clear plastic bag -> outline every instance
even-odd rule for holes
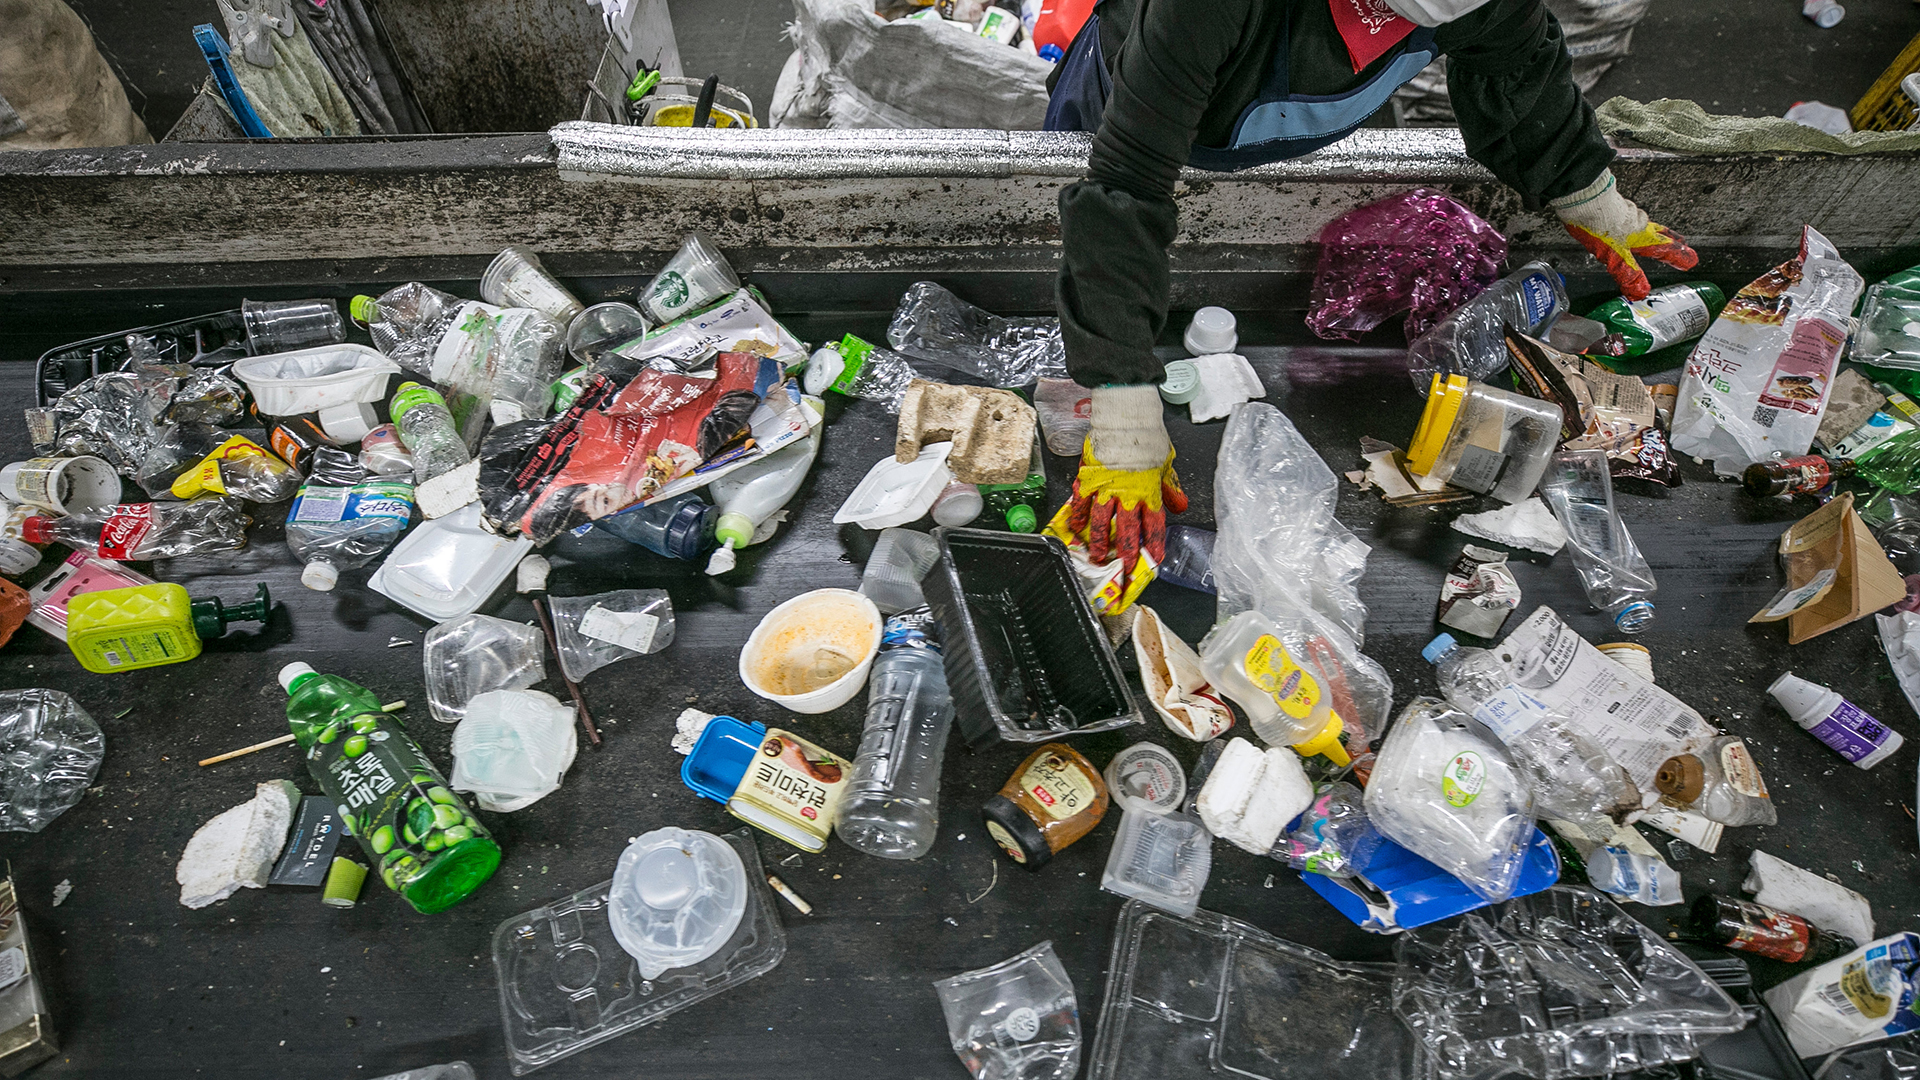
[[[1393,991],[1395,1010],[1427,1050],[1431,1066],[1441,1080],[1489,1080],[1510,1075],[1555,1080],[1633,1072],[1695,1057],[1701,1044],[1745,1026],[1745,1014],[1723,989],[1659,936],[1598,892],[1561,886],[1466,915],[1460,920],[1412,930],[1399,941]]]
[[[1355,340],[1401,311],[1408,312],[1403,331],[1409,343],[1427,332],[1438,320],[1485,291],[1498,279],[1507,255],[1507,241],[1497,230],[1455,199],[1431,189],[1418,188],[1355,209],[1333,220],[1319,233],[1320,254],[1311,293],[1307,324],[1319,338]]]
[[[1000,963],[935,982],[954,1050],[976,1080],[1067,1080],[1077,1075],[1082,1042],[1075,994],[1070,980],[1048,940]]]
[[[449,781],[454,790],[472,792],[479,807],[496,812],[510,812],[525,808],[559,788],[578,751],[573,708],[543,692],[517,689],[489,691],[473,697],[452,736],[453,769]]]
[[[68,390],[52,404],[57,432],[55,447],[60,456],[98,456],[109,462],[122,475],[133,477],[148,454],[170,402],[176,380],[171,375],[147,366],[131,370],[97,375]],[[146,340],[129,334],[129,347]]]
[[[197,369],[180,381],[171,394],[165,419],[177,423],[198,422],[216,424],[229,424],[240,420],[246,412],[246,392],[237,381],[220,371]]]
[[[463,1061],[455,1061],[450,1063],[427,1066],[381,1077],[376,1080],[475,1080],[475,1073],[471,1066]]]
[[[1535,832],[1533,797],[1528,781],[1498,742],[1482,737],[1480,726],[1470,717],[1436,698],[1415,698],[1397,719],[1374,763],[1363,800],[1367,814],[1382,835],[1461,880],[1473,893],[1495,904],[1511,896]]]
[[[1314,801],[1270,852],[1271,857],[1285,861],[1293,868],[1332,877],[1350,877],[1368,863],[1384,839],[1365,814],[1362,789],[1344,780],[1319,785]]]
[[[0,690],[0,831],[37,832],[79,802],[97,772],[104,757],[105,739],[96,722],[67,694],[51,689]]]
[[[887,338],[892,347],[911,359],[929,362],[975,377],[1004,389],[1030,385],[1040,378],[1065,378],[1067,371],[1059,319],[1051,317],[1009,318],[997,316],[962,300],[935,282],[918,282],[908,287],[888,326]]]
[[[435,350],[463,300],[418,282],[408,282],[389,290],[374,301],[371,319],[366,324],[376,348],[415,375],[424,378],[431,378]],[[368,314],[366,306],[356,301],[353,308],[356,319]]]
[[[543,633],[536,627],[475,613],[443,622],[430,629],[423,643],[422,656],[427,695],[432,716],[443,723],[456,723],[464,717],[470,700],[489,691],[528,688],[544,679],[546,647]]]
[[[155,428],[153,438],[133,477],[151,498],[167,498],[173,482],[184,472],[195,467],[223,444],[230,435],[213,425],[200,423],[163,424]],[[263,435],[257,442],[265,442]]]
[[[569,679],[578,682],[605,665],[634,656],[661,651],[672,643],[676,621],[668,594],[662,589],[617,590],[590,596],[548,599],[561,667]]]

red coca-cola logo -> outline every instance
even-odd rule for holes
[[[137,504],[117,506],[103,525],[99,543],[99,553],[104,559],[127,560],[133,558],[133,553],[152,526],[152,504]]]

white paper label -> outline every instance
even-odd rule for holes
[[[338,522],[344,519],[351,488],[315,486],[302,486],[294,520],[302,522]]]
[[[1474,709],[1473,716],[1491,730],[1504,743],[1512,743],[1549,715],[1549,710],[1537,699],[1512,685],[1508,685]]]
[[[660,622],[656,616],[645,613],[616,612],[597,604],[584,614],[578,627],[582,635],[641,653],[648,652]]]

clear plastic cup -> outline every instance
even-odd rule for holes
[[[576,364],[591,365],[605,351],[623,344],[644,333],[648,324],[639,310],[623,302],[613,301],[594,305],[585,309],[569,325],[565,344],[569,355]]]
[[[666,323],[724,297],[739,289],[741,283],[733,269],[710,238],[698,231],[688,234],[681,247],[662,269],[637,295],[638,309],[657,325]]]
[[[480,284],[482,299],[497,306],[529,308],[539,311],[565,328],[585,307],[552,275],[546,270],[533,250],[523,245],[510,245],[500,251],[483,273]]]
[[[885,615],[923,606],[926,602],[919,583],[939,558],[938,544],[927,534],[904,528],[890,528],[882,531],[865,566],[860,589]]]
[[[469,701],[487,691],[527,688],[545,679],[546,644],[542,633],[535,627],[478,614],[470,614],[441,623],[428,632],[422,648],[424,675],[431,715],[443,723],[455,723],[465,716]]]
[[[241,312],[250,350],[255,356],[346,342],[345,324],[336,300],[331,298],[287,301],[241,301]]]

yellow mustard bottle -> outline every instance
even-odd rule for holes
[[[217,598],[194,599],[178,584],[158,583],[75,595],[68,603],[67,645],[85,669],[98,673],[115,673],[186,661],[199,656],[202,650],[202,639],[222,637],[231,621],[267,622],[273,604],[266,584],[258,584],[254,600],[230,608]]]

